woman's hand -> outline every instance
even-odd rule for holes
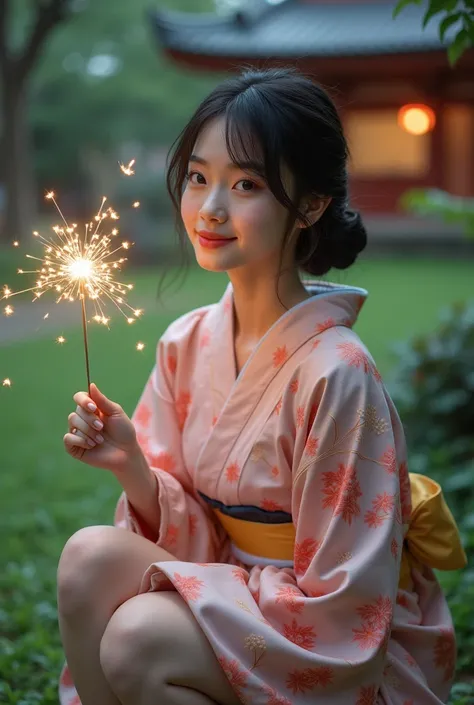
[[[91,384],[90,395],[85,392],[77,392],[73,398],[77,405],[75,412],[71,413],[68,418],[69,432],[64,435],[64,444],[67,452],[73,457],[91,466],[109,470],[115,473],[125,472],[130,465],[135,465],[142,454],[141,450],[137,442],[135,429],[131,421],[120,405],[110,400],[100,392],[95,384]]]

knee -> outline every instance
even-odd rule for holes
[[[137,687],[141,686],[150,681],[150,674],[159,679],[160,661],[159,656],[156,651],[156,643],[159,632],[147,612],[141,608],[141,601],[131,598],[117,609],[109,621],[100,643],[100,662],[104,675],[117,694],[125,697],[129,694],[136,692]]]
[[[107,570],[107,565],[113,556],[113,538],[111,534],[117,530],[112,526],[90,526],[81,529],[70,537],[64,547],[59,560],[57,575],[57,588],[58,608],[63,615],[76,613],[84,608],[90,607],[92,598],[96,597],[94,590],[98,588],[97,581],[99,574]]]

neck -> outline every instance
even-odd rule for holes
[[[233,289],[235,316],[235,339],[256,344],[276,321],[290,308],[307,299],[309,295],[301,282],[296,269],[283,272],[277,284],[274,276],[269,277],[249,275],[233,270],[229,274]]]

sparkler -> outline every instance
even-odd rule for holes
[[[54,192],[50,191],[45,198],[52,201],[63,222],[63,225],[55,225],[52,229],[55,235],[50,239],[43,237],[36,230],[33,234],[42,244],[44,248],[43,257],[37,257],[27,254],[27,258],[39,262],[38,269],[27,271],[19,269],[18,274],[39,274],[35,286],[15,292],[5,285],[0,300],[31,291],[34,295],[33,301],[37,300],[50,289],[60,294],[55,302],[80,300],[81,304],[82,324],[88,389],[90,389],[90,371],[87,326],[86,300],[91,301],[94,308],[93,320],[107,326],[110,320],[105,314],[105,300],[111,301],[131,325],[143,314],[143,309],[135,309],[125,301],[125,297],[133,288],[133,284],[125,284],[116,280],[116,273],[127,260],[126,257],[114,257],[120,250],[128,250],[132,244],[125,240],[115,248],[112,243],[119,233],[119,229],[113,226],[109,232],[100,232],[103,224],[119,220],[119,215],[110,207],[105,207],[107,199],[103,197],[99,210],[90,223],[86,223],[83,236],[77,231],[78,225],[74,223],[69,225],[59,207]],[[121,164],[120,168],[125,175],[129,176],[135,173],[132,168],[136,160],[132,160],[127,166]],[[15,310],[8,304],[4,309],[4,314],[9,317]],[[67,341],[62,335],[55,340],[61,344]],[[3,386],[11,386],[11,382],[8,378],[3,381]],[[137,349],[142,351],[144,344],[138,343]],[[136,202],[132,205],[137,208],[140,204]],[[13,246],[19,246],[16,240]]]

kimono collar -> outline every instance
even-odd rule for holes
[[[340,285],[313,281],[304,283],[311,296],[284,313],[267,331],[258,343],[239,374],[237,374],[234,350],[234,320],[233,287],[229,284],[220,302],[209,308],[201,333],[200,352],[196,374],[200,386],[208,390],[208,399],[212,406],[213,428],[197,460],[196,474],[204,467],[212,488],[212,477],[216,483],[210,495],[218,498],[218,481],[231,449],[246,427],[258,435],[259,424],[249,423],[257,406],[261,420],[268,417],[297,368],[318,344],[320,339],[327,330],[337,326],[352,327],[367,296],[366,290]],[[249,439],[249,453],[254,441]],[[220,439],[218,445],[214,441],[215,437]]]
[[[234,352],[234,321],[233,288],[230,282],[223,296],[209,314],[203,342],[209,341],[208,353],[213,359],[212,366],[221,381],[223,396],[229,394],[237,378],[258,379],[268,384],[276,371],[292,358],[293,354],[306,342],[318,337],[325,331],[336,326],[352,327],[357,320],[358,314],[368,295],[364,289],[317,281],[303,282],[311,296],[285,312],[268,330],[261,339],[239,375],[236,374]]]
[[[291,308],[278,319],[269,330],[266,335],[273,333],[275,328],[284,328],[289,321],[286,319],[299,320],[304,320],[317,331],[339,325],[351,327],[355,324],[359,313],[368,296],[368,292],[362,288],[317,280],[303,280],[303,284],[310,295],[308,299]],[[223,296],[218,305],[223,313],[233,313],[233,286],[229,283]]]

